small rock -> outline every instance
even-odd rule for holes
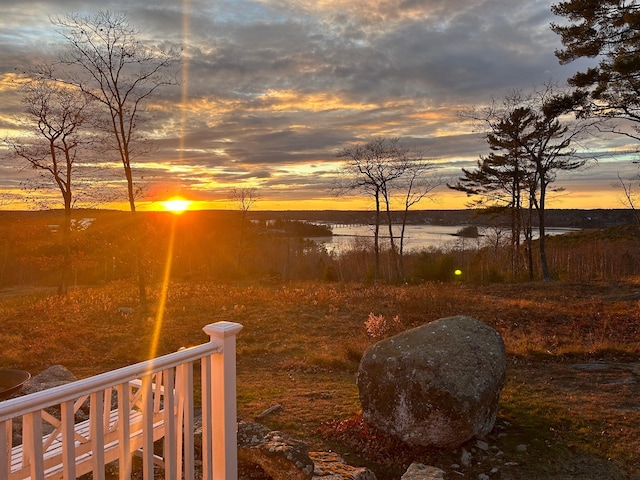
[[[527,445],[521,444],[515,447],[517,452],[523,452],[527,451]]]
[[[376,480],[375,474],[366,467],[354,467],[345,463],[341,456],[333,452],[310,452],[309,455],[314,463],[314,470],[312,480]]]
[[[308,446],[303,442],[294,439],[283,433],[269,430],[261,425],[249,422],[238,422],[238,459],[251,464],[258,465],[274,480],[306,480],[311,479],[314,469],[314,464],[308,453]]]
[[[478,448],[483,451],[487,451],[489,450],[489,446],[487,442],[481,440],[477,440],[476,443],[477,448]]]
[[[465,467],[469,467],[471,463],[472,459],[472,454],[468,451],[464,449],[463,448],[461,458],[461,462]]]
[[[432,466],[429,466],[417,463],[412,463],[409,468],[401,478],[401,480],[437,480],[445,478],[445,472],[442,470]]]

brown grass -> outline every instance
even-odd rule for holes
[[[238,338],[238,415],[249,420],[277,403],[283,407],[263,420],[270,428],[279,429],[309,442],[314,449],[330,448],[346,454],[351,463],[369,465],[381,479],[398,478],[410,460],[428,462],[446,470],[450,478],[457,478],[456,470],[472,478],[498,467],[492,478],[596,478],[640,478],[640,433],[640,375],[622,367],[640,363],[640,286],[635,278],[624,282],[583,284],[545,283],[475,286],[457,283],[397,287],[335,283],[250,284],[174,283],[169,288],[158,347],[159,355],[208,340],[201,329],[205,324],[223,320],[236,321],[245,325]],[[397,315],[404,329],[450,315],[470,315],[491,325],[503,335],[510,360],[507,383],[502,393],[498,425],[489,439],[493,453],[467,467],[450,467],[460,461],[461,450],[453,452],[414,450],[385,443],[383,435],[372,433],[360,420],[355,374],[362,351],[375,340],[368,337],[363,324],[371,313],[390,319]],[[0,367],[23,368],[35,374],[54,364],[63,364],[80,378],[146,359],[158,312],[151,308],[147,313],[138,310],[133,285],[114,282],[102,287],[78,289],[61,298],[46,290],[13,290],[0,293]],[[598,361],[622,366],[609,372],[592,372],[575,366]],[[131,315],[122,315],[117,308],[123,306],[135,308]],[[149,293],[157,304],[159,289]],[[516,445],[528,445],[526,452],[519,452]]]

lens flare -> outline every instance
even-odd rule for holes
[[[188,42],[190,31],[190,25],[189,21],[191,12],[190,0],[183,0],[182,33],[183,52],[182,57],[182,76],[181,109],[181,122],[179,140],[180,147],[178,150],[181,161],[184,150],[184,145],[186,134],[185,130],[186,126],[186,112],[188,96],[189,66],[189,59]],[[168,248],[161,289],[157,313],[155,320],[149,358],[155,358],[157,351],[165,312],[167,296],[170,280],[174,248],[176,224],[178,220],[177,215],[173,219],[171,227],[171,231],[168,240]],[[182,213],[189,208],[191,202],[181,198],[174,198],[162,203],[165,209],[176,214]]]
[[[169,286],[174,248],[177,217],[174,217],[172,223],[168,241],[167,256],[164,269],[163,278],[160,295],[159,296],[159,303],[154,324],[153,334],[150,347],[149,358],[155,358],[159,344],[159,340],[163,322],[166,305],[167,294]]]

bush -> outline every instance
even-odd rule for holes
[[[453,281],[455,278],[456,260],[452,254],[445,254],[438,252],[430,252],[422,251],[415,263],[412,279],[417,282],[434,281]]]

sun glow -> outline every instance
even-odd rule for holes
[[[172,199],[161,202],[164,209],[175,214],[180,214],[189,209],[192,202],[181,198],[172,198]]]

